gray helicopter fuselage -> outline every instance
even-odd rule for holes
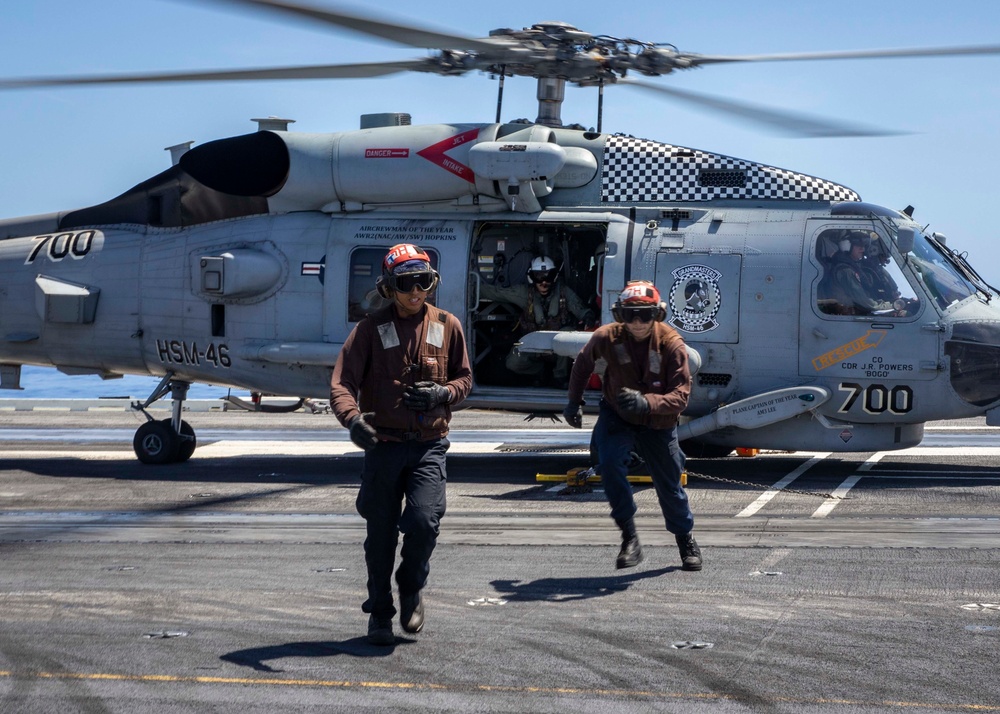
[[[707,444],[844,451],[901,448],[919,443],[925,421],[986,414],[1000,403],[995,364],[1000,363],[1000,303],[936,237],[924,236],[908,215],[862,203],[855,193],[834,183],[750,162],[627,137],[518,125],[437,125],[429,127],[386,127],[324,136],[266,132],[207,145],[171,171],[97,208],[0,223],[0,348],[5,387],[18,387],[17,365],[53,365],[70,374],[171,374],[173,380],[227,385],[263,393],[325,398],[338,350],[359,319],[381,304],[373,289],[382,256],[394,243],[411,242],[429,251],[442,278],[434,302],[462,319],[474,366],[475,387],[467,405],[528,411],[561,408],[565,395],[556,383],[528,384],[504,372],[503,357],[516,344],[544,360],[574,355],[590,334],[582,328],[520,335],[518,310],[479,298],[484,281],[500,288],[526,282],[526,261],[539,254],[554,254],[562,269],[560,278],[609,323],[611,305],[628,280],[652,280],[663,294],[668,322],[686,339],[692,359],[693,387],[687,416]],[[870,310],[826,293],[850,234],[868,234],[868,258],[893,270],[896,294]],[[783,414],[788,388],[817,388],[799,413]]]

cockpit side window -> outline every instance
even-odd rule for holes
[[[821,231],[816,242],[816,257],[822,271],[817,290],[817,309],[824,314],[846,316],[873,316],[888,318],[903,318],[915,315],[920,307],[919,301],[892,257],[883,237],[876,231],[853,228],[838,228]]]

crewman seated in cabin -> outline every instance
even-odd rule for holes
[[[549,255],[534,258],[527,273],[529,283],[502,287],[483,283],[480,289],[480,299],[507,302],[515,305],[523,311],[515,330],[521,335],[540,330],[575,330],[581,323],[585,327],[591,327],[597,322],[595,313],[588,309],[574,291],[563,283],[558,282],[560,269]],[[515,345],[506,357],[506,367],[515,374],[531,377],[537,386],[543,386],[545,375],[545,357],[519,354]],[[569,379],[570,357],[557,357],[552,372],[553,386],[564,389]]]

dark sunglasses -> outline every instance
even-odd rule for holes
[[[556,269],[545,271],[530,271],[529,276],[532,282],[537,284],[544,282],[553,283],[558,275],[558,270]]]
[[[648,323],[654,320],[656,313],[656,308],[646,307],[627,307],[621,309],[624,322],[627,323],[637,320],[643,323]]]
[[[414,287],[423,292],[429,291],[434,286],[434,274],[430,272],[420,272],[416,273],[411,273],[395,276],[391,276],[391,285],[392,289],[399,292],[410,293]]]

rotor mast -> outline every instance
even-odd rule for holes
[[[535,123],[546,126],[557,128],[563,126],[561,119],[561,108],[564,100],[566,80],[558,77],[538,77],[537,84],[538,116]]]

